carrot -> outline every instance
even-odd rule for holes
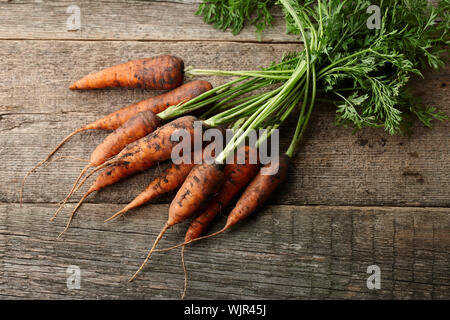
[[[111,166],[107,168],[97,176],[95,180],[92,184],[90,188],[90,193],[97,191],[131,176],[138,172],[151,168],[158,162],[150,160],[137,164],[133,164],[129,162],[120,162]]]
[[[289,167],[290,158],[286,154],[282,154],[281,156],[273,160],[270,164],[263,167],[269,171],[264,174],[260,171],[243,193],[236,205],[229,215],[225,226],[223,229],[224,231],[242,220],[246,218],[264,204],[264,203],[282,182],[286,179]]]
[[[219,192],[208,204],[201,214],[200,214],[193,220],[186,233],[185,241],[189,241],[196,238],[200,235],[219,212],[223,208],[227,206],[237,193],[253,179],[259,168],[259,164],[254,164],[250,163],[250,152],[257,151],[250,146],[243,146],[241,151],[238,149],[233,162],[226,165],[224,171],[224,181]],[[240,164],[238,162],[238,154],[243,151],[245,163]]]
[[[190,172],[183,184],[178,191],[169,208],[168,220],[159,234],[156,239],[146,258],[140,267],[129,281],[135,280],[134,279],[143,268],[146,263],[150,258],[158,243],[167,230],[174,225],[183,221],[191,216],[208,201],[211,195],[217,191],[224,179],[223,164],[219,164],[215,163],[211,164],[203,163],[194,167]]]
[[[117,154],[127,145],[147,135],[157,129],[161,125],[161,121],[151,110],[145,110],[147,111],[140,112],[134,116],[106,137],[102,143],[92,152],[90,161],[93,166],[98,166],[113,156]]]
[[[206,207],[192,222],[188,228],[185,237],[185,242],[188,242],[200,236],[220,211],[227,206],[236,195],[243,188],[254,178],[258,171],[259,167],[258,163],[250,163],[250,152],[257,152],[254,148],[247,146],[242,146],[237,152],[232,163],[226,164],[224,171],[224,182],[221,187],[219,193],[211,199]],[[187,287],[187,274],[184,261],[184,255],[185,247],[183,245],[181,255],[183,268],[185,276],[185,285],[182,298],[184,298]],[[242,164],[238,162],[238,155],[241,153],[245,155],[244,162]]]
[[[190,171],[195,165],[197,157],[201,157],[205,161],[209,155],[207,151],[209,149],[200,149],[198,150],[194,150],[191,154],[189,161],[178,164],[173,163],[165,169],[163,173],[152,181],[145,190],[141,193],[130,203],[121,210],[106,220],[104,221],[106,222],[114,219],[130,210],[142,205],[160,196],[176,189],[182,185]],[[214,156],[215,147],[221,147],[217,144],[221,141],[212,141],[207,148],[212,147],[212,156]],[[217,128],[223,132],[222,136],[225,137],[225,131],[221,128]],[[205,146],[208,143],[204,143]]]
[[[172,163],[169,167],[165,169],[163,173],[152,181],[143,192],[139,194],[136,198],[119,211],[105,221],[106,222],[114,219],[130,210],[138,207],[160,196],[176,189],[181,186],[184,181],[191,170],[195,165],[193,161],[189,163],[176,164]]]
[[[128,145],[114,158],[104,163],[107,165],[122,162],[128,162],[132,165],[139,165],[139,164],[150,160],[155,161],[164,161],[170,158],[173,147],[178,144],[178,141],[173,141],[171,138],[174,133],[179,130],[184,130],[190,137],[192,145],[194,142],[194,128],[196,122],[203,123],[193,116],[185,116],[176,119],[160,127],[155,131],[144,137]]]
[[[159,118],[151,111],[147,110],[139,113],[134,116],[117,129],[107,136],[103,142],[97,146],[97,147],[91,154],[89,162],[82,170],[69,193],[63,201],[61,206],[51,219],[52,221],[61,208],[66,203],[73,193],[80,179],[90,167],[95,167],[100,165],[113,156],[119,153],[126,145],[139,139],[154,131],[160,124]]]
[[[66,231],[70,224],[74,215],[84,201],[91,193],[131,175],[139,171],[145,170],[160,161],[164,161],[170,158],[172,149],[178,142],[171,140],[171,135],[178,130],[183,129],[190,134],[192,144],[194,140],[194,124],[198,118],[191,116],[185,116],[176,119],[160,127],[155,131],[144,137],[128,145],[117,155],[112,159],[105,162],[94,170],[97,171],[109,166],[114,165],[116,170],[106,170],[104,174],[99,175],[94,183],[83,196],[73,211],[66,227],[60,235]]]
[[[184,62],[179,58],[174,56],[167,55],[129,61],[125,63],[119,64],[88,75],[70,85],[70,89],[82,90],[112,87],[117,87],[144,88],[158,90],[169,90],[178,87],[182,83],[184,75]]]
[[[154,161],[148,161],[136,165],[132,165],[128,162],[122,162],[114,164],[109,167],[105,169],[102,167],[93,171],[88,175],[77,185],[81,177],[84,172],[81,173],[78,178],[75,182],[71,190],[67,196],[60,203],[59,207],[54,214],[50,221],[53,221],[56,217],[58,213],[62,210],[65,204],[69,199],[86,181],[90,176],[99,170],[104,169],[96,178],[88,190],[83,197],[85,199],[92,193],[115,183],[125,178],[129,177],[138,172],[143,171],[154,166],[157,163]]]
[[[230,213],[227,219],[225,226],[220,230],[212,234],[196,238],[186,242],[186,241],[175,246],[154,251],[161,252],[169,251],[171,250],[188,244],[197,241],[215,236],[224,232],[237,223],[243,220],[258,209],[269,197],[286,178],[288,173],[290,158],[287,154],[283,154],[278,157],[274,158],[271,162],[263,167],[252,181],[247,187]]]
[[[190,100],[212,89],[212,85],[208,81],[200,80],[197,80],[188,82],[168,92],[158,95],[128,106],[114,112],[95,122],[98,127],[105,130],[115,130],[138,112],[149,110],[156,114],[160,113],[168,108]]]
[[[22,202],[23,188],[27,177],[38,168],[48,161],[57,150],[74,135],[80,132],[91,130],[117,130],[138,113],[148,111],[147,114],[150,119],[157,119],[155,115],[165,110],[170,106],[185,102],[203,93],[212,89],[212,85],[206,81],[199,80],[187,83],[171,91],[139,102],[128,106],[121,109],[93,122],[75,130],[63,139],[46,157],[27,173],[23,179],[20,194],[20,202]],[[126,134],[134,130],[131,124],[127,126],[128,129],[118,131],[127,131],[121,133]],[[112,140],[106,143],[110,144],[119,134],[113,133],[111,137],[107,137]],[[139,121],[133,122],[132,124],[139,124]],[[115,149],[117,150],[121,147],[117,145]],[[108,148],[102,150],[112,150]],[[150,112],[154,114],[152,116]],[[134,136],[137,137],[136,133]]]

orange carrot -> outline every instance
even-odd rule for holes
[[[244,187],[254,178],[258,171],[259,167],[258,163],[250,163],[250,152],[256,152],[256,150],[248,146],[243,146],[241,150],[239,148],[232,163],[226,164],[224,171],[224,181],[218,194],[211,200],[203,211],[191,223],[186,233],[185,240],[186,242],[196,238],[201,235],[205,229],[218,213],[227,206],[238,192]],[[245,162],[241,164],[238,161],[238,155],[241,151],[245,156]]]
[[[171,192],[181,186],[184,181],[191,170],[195,165],[193,161],[188,162],[190,163],[172,164],[164,170],[164,172],[150,183],[147,188],[121,210],[116,213],[105,221],[106,222],[114,219],[130,210],[138,207],[164,194]]]
[[[224,232],[237,223],[243,220],[258,209],[271,195],[282,182],[286,179],[289,168],[290,157],[285,154],[283,154],[278,157],[274,158],[271,162],[263,167],[252,181],[247,187],[239,199],[233,210],[230,212],[225,225],[222,229],[212,234],[196,238],[169,248],[162,249],[154,251],[161,252],[169,251],[171,250],[190,243],[215,236]]]
[[[159,118],[151,111],[147,110],[139,113],[134,116],[117,129],[107,136],[105,140],[91,153],[90,160],[80,173],[67,196],[63,200],[61,205],[50,220],[53,220],[74,192],[79,181],[89,168],[98,166],[102,164],[107,160],[121,151],[126,145],[139,139],[154,131],[160,124]]]
[[[93,166],[97,166],[105,162],[105,161],[119,153],[127,145],[147,135],[157,129],[161,125],[161,121],[151,110],[145,110],[147,111],[140,112],[134,116],[106,137],[102,143],[98,145],[91,155],[90,162]]]
[[[104,174],[99,175],[94,183],[83,196],[73,211],[69,219],[67,226],[61,234],[65,232],[69,226],[75,213],[84,201],[91,193],[120,180],[135,173],[146,169],[160,161],[164,161],[170,158],[172,149],[179,142],[171,140],[171,135],[178,130],[184,129],[190,136],[192,145],[194,140],[194,124],[198,118],[191,116],[185,116],[176,119],[160,127],[155,131],[144,137],[128,145],[117,155],[96,168],[95,172],[108,166],[115,165],[115,170],[106,170]]]
[[[122,162],[128,162],[132,165],[136,165],[150,160],[155,161],[164,161],[170,158],[173,147],[180,142],[172,140],[172,134],[179,130],[184,130],[188,137],[190,137],[192,146],[194,142],[194,128],[197,121],[200,125],[202,122],[193,116],[183,116],[172,121],[160,127],[155,131],[144,137],[134,142],[129,144],[114,158],[104,163],[107,165]]]
[[[183,184],[178,191],[169,208],[169,214],[167,222],[157,237],[145,260],[130,280],[131,282],[143,268],[146,263],[150,258],[158,243],[166,231],[174,225],[183,221],[191,216],[207,202],[213,194],[217,191],[224,179],[223,165],[214,163],[212,164],[203,163],[203,164],[195,166],[190,172]]]
[[[210,200],[204,210],[193,220],[188,229],[185,236],[185,242],[188,242],[200,236],[209,225],[218,213],[227,206],[236,195],[254,178],[258,171],[259,167],[259,163],[251,163],[250,152],[257,152],[254,148],[247,146],[242,146],[237,152],[232,163],[226,164],[224,171],[224,182],[222,185],[218,194]],[[183,268],[185,276],[185,285],[182,298],[184,298],[187,287],[187,274],[184,261],[184,256],[185,246],[183,246],[181,254]],[[245,154],[244,163],[239,163],[238,158],[238,154]]]
[[[289,167],[290,159],[286,154],[282,154],[281,156],[276,158],[268,165],[263,168],[268,171],[264,174],[260,171],[243,193],[236,205],[229,215],[225,226],[222,230],[226,230],[238,222],[243,220],[246,218],[264,204],[264,203],[282,182],[286,179]]]
[[[176,189],[182,185],[190,171],[195,166],[196,160],[200,157],[205,161],[210,154],[203,154],[203,149],[198,148],[200,150],[195,150],[191,153],[191,157],[185,162],[178,164],[173,163],[165,169],[163,173],[152,181],[145,190],[141,193],[131,202],[118,212],[106,220],[104,221],[106,222],[114,219],[130,210],[142,205],[160,196]],[[221,147],[217,144],[221,141],[214,141],[208,144],[213,154],[210,156],[214,157],[215,148]],[[225,137],[225,131],[221,128],[217,128],[223,132],[222,137]],[[208,143],[204,143],[205,146]]]
[[[90,74],[70,85],[70,89],[75,89],[79,90],[105,88],[110,87],[118,87],[145,88],[159,90],[168,90],[178,87],[182,83],[184,75],[184,63],[180,58],[173,56],[167,55],[149,58],[134,60],[107,68],[98,72]]]
[[[123,142],[121,145],[113,143],[121,133],[126,136],[130,131],[137,130],[132,126],[139,124],[141,128],[145,128],[145,119],[139,118],[126,125],[125,129],[120,127],[123,126],[137,114],[146,111],[146,118],[151,119],[150,123],[160,119],[156,115],[172,105],[176,105],[189,100],[213,88],[209,82],[200,80],[187,83],[171,91],[155,97],[150,98],[123,108],[76,130],[71,133],[65,138],[48,154],[46,158],[39,163],[26,174],[22,182],[22,186],[20,194],[20,203],[22,200],[23,188],[27,177],[39,167],[46,163],[57,150],[68,140],[76,134],[83,131],[96,129],[101,130],[120,130],[116,133],[113,133],[107,137],[108,142],[106,144],[115,146],[115,151],[119,151],[123,147],[123,143],[130,143],[131,140],[140,138],[138,134],[134,134],[134,138]],[[113,155],[112,149],[103,147],[99,147],[100,149],[96,150],[96,154],[91,155],[91,160],[94,160],[94,163],[101,164],[98,160],[102,158],[108,158]],[[103,155],[100,152],[101,149],[111,152]],[[92,157],[98,158],[96,162]]]
[[[157,96],[152,97],[134,104],[128,106],[114,112],[96,121],[94,126],[104,130],[115,130],[138,112],[149,110],[156,114],[157,114],[165,110],[169,107],[175,105],[188,101],[212,89],[212,85],[208,81],[200,80],[197,80],[188,82],[170,91]]]

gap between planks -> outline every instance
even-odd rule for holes
[[[355,209],[374,210],[380,210],[388,214],[390,210],[399,210],[397,209],[406,210],[420,210],[422,209],[439,211],[445,209],[450,209],[449,207],[443,206],[410,206],[396,206],[388,205],[390,206],[356,205],[317,205],[313,204],[307,205],[277,204],[270,204],[270,206],[278,207],[295,208],[301,209],[302,208],[332,209],[349,210]],[[48,206],[52,206],[56,205],[60,203],[59,201],[51,202],[46,201],[44,202],[8,202],[0,201],[0,206],[5,205],[25,205]],[[128,202],[86,202],[86,204],[93,205],[121,205],[128,204]],[[170,204],[170,200],[169,202],[157,202],[145,204],[145,206],[160,205],[165,205]],[[79,201],[74,201],[72,202],[67,202],[67,206],[74,205]]]

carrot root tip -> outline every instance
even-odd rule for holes
[[[165,233],[172,225],[168,223],[166,223],[162,230],[160,232],[155,241],[146,258],[139,268],[135,273],[130,279],[129,282],[132,282],[137,276],[144,267],[149,260],[157,245]]]
[[[114,214],[110,217],[103,221],[105,222],[105,223],[113,220],[117,218],[127,212],[128,210],[123,209]]]

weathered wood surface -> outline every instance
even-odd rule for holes
[[[43,0],[0,0],[0,39],[41,39],[66,40],[70,39],[113,40],[133,40],[146,41],[157,40],[172,41],[205,40],[243,42],[253,42],[258,40],[255,32],[255,28],[250,26],[246,28],[238,35],[234,36],[229,32],[218,31],[211,26],[204,23],[201,17],[194,15],[201,0],[161,0],[156,1],[108,0],[47,1]],[[274,17],[272,27],[261,35],[261,40],[265,42],[291,42],[297,38],[292,35],[287,35],[283,15],[279,8],[274,8],[272,12]],[[72,5],[78,5],[81,10],[81,26],[80,30],[68,32],[66,22],[70,14],[66,12],[67,8]],[[439,0],[432,0],[434,4]]]
[[[0,109],[1,121],[0,142],[3,165],[0,170],[3,182],[0,186],[0,201],[17,202],[19,183],[27,170],[40,160],[70,131],[116,109],[155,93],[142,90],[108,90],[85,92],[72,92],[67,87],[72,81],[92,71],[126,60],[161,53],[172,53],[184,58],[187,64],[201,68],[256,68],[282,56],[283,52],[295,49],[299,45],[218,43],[202,42],[177,43],[46,41],[3,41],[0,50],[0,78],[5,80],[0,83]],[[447,206],[450,204],[450,166],[449,123],[437,123],[433,130],[423,128],[418,125],[412,138],[392,136],[379,130],[366,130],[353,136],[351,129],[336,128],[333,123],[334,109],[326,106],[318,106],[302,146],[297,153],[288,183],[273,203],[284,204]],[[33,175],[26,185],[24,202],[56,202],[62,198],[84,164],[71,161],[60,161]],[[447,88],[449,67],[440,72],[427,74],[425,79],[416,83],[418,93],[426,102],[450,113],[450,99]],[[120,203],[129,202],[143,187],[155,171],[150,170],[147,174],[140,175],[91,197],[88,201]],[[90,153],[105,136],[105,132],[81,133],[69,141],[61,153],[87,159]],[[285,128],[282,135],[282,151],[288,146],[291,129]],[[212,83],[217,84],[226,80],[213,78]],[[58,178],[59,184],[50,183]]]
[[[67,89],[70,82],[92,71],[130,59],[168,53],[179,55],[190,65],[200,68],[249,69],[265,65],[300,46],[284,35],[282,20],[276,19],[274,30],[266,34],[263,43],[255,43],[254,31],[250,27],[237,37],[215,30],[193,15],[196,7],[195,1],[174,1],[146,3],[139,1],[78,1],[82,11],[82,31],[68,33],[65,28],[67,1],[0,1],[0,158],[3,164],[0,170],[0,298],[179,298],[184,283],[178,251],[157,256],[135,283],[129,284],[127,280],[140,264],[166,217],[168,197],[110,224],[103,224],[103,219],[129,201],[142,190],[159,169],[150,170],[93,195],[83,207],[62,242],[54,240],[65,224],[71,204],[54,224],[47,223],[55,207],[50,204],[62,199],[83,165],[66,160],[54,163],[30,177],[26,186],[23,208],[17,204],[21,177],[64,136],[73,129],[121,107],[157,93],[141,90],[104,90],[88,92],[73,92]],[[187,263],[190,273],[189,298],[262,298],[285,299],[318,298],[393,299],[424,298],[449,299],[450,164],[449,123],[437,123],[432,130],[416,126],[413,138],[391,136],[378,130],[365,130],[355,135],[349,130],[333,126],[334,110],[329,106],[317,106],[302,147],[298,150],[289,179],[267,208],[220,238],[199,243],[187,251]],[[425,103],[436,106],[450,114],[448,86],[450,68],[438,72],[426,72],[424,80],[415,80],[412,86]],[[87,158],[95,146],[106,136],[106,132],[88,132],[73,138],[60,154]],[[369,291],[366,286],[367,265],[379,265],[383,274],[381,290]],[[66,267],[77,264],[82,270],[82,288],[71,291],[66,288]],[[165,245],[175,244],[182,239],[186,224],[182,224],[168,234]],[[286,148],[292,123],[283,127],[282,148]],[[225,80],[217,78],[207,78],[215,85]],[[216,229],[224,222],[223,218],[215,224]],[[177,18],[160,20],[166,15]]]
[[[225,235],[189,246],[186,251],[186,263],[189,274],[188,297],[194,299],[254,299],[350,298],[357,299],[448,299],[450,282],[448,261],[450,221],[447,208],[376,208],[293,206],[269,206]],[[136,271],[165,220],[168,205],[154,205],[141,208],[122,219],[106,224],[101,221],[122,206],[107,204],[87,204],[62,240],[56,241],[56,237],[65,225],[65,216],[52,223],[47,222],[55,207],[42,204],[25,205],[21,208],[16,204],[0,204],[0,237],[5,238],[0,247],[2,256],[1,275],[5,281],[0,283],[0,298],[148,299],[163,298],[179,298],[184,282],[179,250],[156,255],[133,284],[128,282],[129,277]],[[367,290],[367,268],[372,264],[381,268],[381,290]],[[81,289],[69,290],[66,285],[68,275],[66,271],[69,265],[78,265],[81,270]],[[170,231],[160,245],[164,247],[183,241],[186,224],[182,224]],[[226,221],[222,216],[212,228],[217,229]]]
[[[195,16],[200,1],[138,1],[120,0],[110,1],[106,0],[96,1],[79,0],[75,1],[45,1],[26,0],[22,1],[0,1],[0,39],[54,39],[131,40],[153,40],[176,41],[201,40],[252,42],[258,41],[254,27],[245,28],[240,35],[234,36],[229,32],[218,31],[211,26],[204,23],[200,16]],[[286,35],[284,20],[280,10],[275,9],[273,27],[263,34],[260,39],[266,42],[286,42],[296,40],[296,36]],[[68,32],[66,22],[70,15],[66,10],[71,5],[78,5],[81,10],[81,30]]]

